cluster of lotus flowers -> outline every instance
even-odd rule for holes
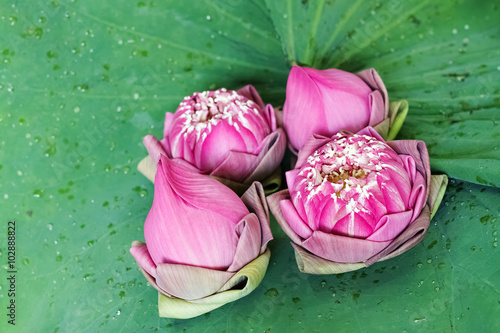
[[[290,237],[300,271],[313,274],[332,274],[356,270],[401,254],[414,246],[422,239],[441,200],[447,183],[446,175],[431,176],[428,152],[424,142],[413,140],[393,141],[407,114],[409,104],[405,101],[390,102],[386,88],[374,68],[354,74],[335,69],[319,70],[294,66],[289,76],[283,110],[276,110],[270,105],[265,105],[254,87],[249,85],[236,91],[221,89],[193,94],[184,98],[175,113],[166,113],[163,138],[159,140],[149,134],[143,140],[149,154],[137,167],[155,184],[154,202],[144,224],[145,243],[134,241],[130,250],[149,283],[159,291],[159,312],[162,317],[188,318],[200,315],[246,295],[255,289],[264,277],[271,256],[267,244],[272,238],[269,208],[285,233]],[[276,192],[281,186],[281,163],[288,145],[296,161],[293,169],[285,173],[287,189]]]

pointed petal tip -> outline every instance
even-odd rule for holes
[[[142,246],[146,246],[146,244],[144,242],[140,241],[134,240],[131,245],[133,247]]]

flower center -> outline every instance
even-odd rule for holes
[[[183,130],[189,132],[195,130],[199,132],[211,127],[222,121],[226,120],[231,125],[233,125],[233,118],[243,121],[246,114],[250,112],[259,113],[257,104],[233,90],[229,91],[223,88],[213,91],[197,92],[190,96],[185,97],[181,103],[179,109],[181,118],[185,118]]]
[[[355,169],[357,170],[353,170],[349,171],[343,170],[339,173],[334,171],[332,171],[332,173],[324,175],[323,178],[326,178],[326,180],[332,183],[344,182],[352,177],[359,179],[365,178],[368,172],[366,170],[360,169]]]
[[[392,149],[384,143],[370,136],[337,134],[332,140],[309,156],[306,164],[298,175],[303,177],[304,187],[308,199],[320,192],[349,202],[355,193],[357,198],[363,197],[367,198],[371,195],[368,190],[373,186],[377,186],[377,179],[375,175],[386,166],[387,158],[392,159],[391,153]]]

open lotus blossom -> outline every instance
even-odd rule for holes
[[[223,89],[213,91],[197,92],[184,98],[175,113],[166,113],[163,138],[159,141],[152,135],[146,136],[143,141],[152,160],[140,162],[139,170],[153,179],[155,168],[161,154],[182,161],[194,167],[202,173],[218,179],[240,194],[254,181],[261,181],[266,185],[278,189],[281,179],[278,168],[286,148],[286,137],[283,129],[277,128],[274,108],[270,105],[265,105],[253,86],[249,85],[236,91]]]
[[[187,167],[160,155],[155,181],[155,191],[153,204],[144,224],[145,243],[135,241],[130,250],[148,281],[160,292],[159,307],[160,315],[164,317],[185,318],[197,316],[250,293],[261,281],[267,268],[270,253],[266,245],[272,238],[269,222],[269,214],[262,186],[259,182],[253,183],[240,199],[232,190],[216,180],[198,173]]]
[[[404,101],[389,103],[388,93],[382,80],[375,69],[368,69],[355,74],[336,69],[318,70],[304,67],[294,66],[289,75],[286,90],[286,99],[283,109],[283,122],[290,144],[291,150],[295,153],[302,148],[312,134],[331,136],[342,130],[356,132],[368,126],[372,126],[386,139],[394,139],[406,116],[408,109],[408,103]]]
[[[282,228],[292,240],[299,268],[305,272],[319,274],[344,272],[367,266],[379,260],[385,260],[408,250],[422,239],[430,223],[431,213],[439,205],[447,183],[446,176],[431,176],[427,149],[423,141],[408,140],[385,142],[373,128],[366,128],[356,134],[339,133],[330,138],[318,135],[311,136],[299,153],[296,168],[286,173],[288,189],[271,195],[268,199],[271,210]]]

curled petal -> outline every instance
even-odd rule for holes
[[[411,221],[413,212],[411,209],[410,211],[406,211],[387,215],[382,217],[378,223],[379,227],[367,238],[367,240],[374,241],[392,241],[408,226]]]
[[[276,131],[267,136],[261,145],[261,149],[258,156],[258,162],[253,171],[247,177],[244,181],[244,183],[251,183],[251,182],[263,179],[271,174],[280,164],[283,158],[286,148],[286,136],[284,130],[279,127]]]
[[[274,131],[278,128],[277,123],[276,114],[272,105],[268,104],[267,104],[264,109],[264,112],[270,128],[271,128],[272,131]]]
[[[237,90],[237,94],[244,96],[249,99],[256,103],[259,107],[260,109],[264,109],[265,106],[260,96],[257,91],[253,86],[254,85],[247,85]]]
[[[271,195],[266,198],[271,212],[276,219],[280,226],[287,235],[296,243],[300,243],[301,239],[299,235],[290,227],[285,218],[282,211],[281,206],[281,202],[285,201],[290,199],[290,195],[288,190],[282,190]]]
[[[230,179],[234,181],[249,184],[257,180],[263,180],[273,172],[280,164],[286,148],[286,137],[282,129],[278,129],[266,137],[262,144],[258,154],[230,151],[227,156],[220,164],[210,175],[214,177]]]
[[[382,108],[383,112],[376,112],[379,113],[383,113],[385,119],[388,115],[389,109],[389,99],[386,87],[377,71],[372,68],[370,68],[357,73],[356,75],[362,79],[372,89],[380,92],[384,104]],[[373,123],[370,119],[370,126],[376,125],[378,123]]]
[[[249,153],[243,152],[231,151],[228,152],[226,158],[210,173],[210,177],[211,176],[224,179],[229,179],[234,181],[243,183],[245,179],[252,171],[255,167],[258,162],[259,156]]]
[[[137,262],[137,264],[149,274],[154,277],[156,277],[156,266],[151,257],[145,244],[141,242],[134,242],[130,248],[130,252]],[[137,243],[142,243],[138,245]]]
[[[269,262],[270,254],[268,250],[236,273],[232,277],[219,291],[212,295],[190,301],[166,296],[159,292],[158,307],[160,317],[177,318],[183,319],[192,318],[213,310],[243,297],[247,295],[255,289],[261,282],[265,274]]]
[[[313,254],[296,244],[292,243],[292,245],[295,251],[295,257],[300,271],[304,273],[313,274],[338,274],[356,270],[366,267],[365,264],[360,262],[356,263],[340,263],[324,259]]]
[[[148,135],[143,138],[143,142],[154,165],[155,165],[159,162],[161,154],[162,155],[167,156],[167,154],[162,144],[152,135]]]
[[[154,182],[155,174],[157,169],[156,165],[149,156],[147,156],[141,160],[138,164],[137,166],[137,170],[141,172],[144,176],[152,182]]]
[[[250,212],[255,214],[258,218],[260,225],[262,238],[260,242],[261,245],[260,254],[264,253],[267,247],[268,242],[273,239],[269,223],[269,209],[267,203],[264,189],[262,184],[258,182],[254,182],[246,192],[242,195],[241,199]]]
[[[292,232],[288,231],[287,233],[288,227],[296,234],[301,238],[305,239],[309,238],[312,234],[312,230],[304,220],[300,217],[295,208],[290,200],[284,200],[280,202],[280,208],[283,215],[284,219],[280,225],[284,223],[288,226],[283,230],[288,234]]]
[[[430,224],[430,211],[427,205],[425,206],[418,218],[409,225],[397,238],[392,241],[390,245],[366,261],[366,265],[368,266],[378,261],[392,258],[409,250],[421,241],[425,234]]]
[[[156,282],[158,286],[174,297],[190,300],[197,299],[208,296],[217,292],[234,274],[234,273],[192,266],[176,264],[157,264],[157,275]]]
[[[416,219],[419,215],[427,201],[427,189],[424,178],[420,173],[417,173],[413,182],[412,191],[410,196],[409,205],[413,208],[414,212],[412,217],[412,221]]]
[[[429,157],[426,145],[423,141],[411,140],[398,140],[387,142],[387,144],[392,148],[399,154],[403,154],[407,155],[412,156],[415,162],[416,168],[419,173],[424,177],[427,191],[426,197],[430,188],[430,179],[431,174]]]
[[[385,119],[387,119],[387,115],[382,111],[385,109],[385,104],[386,104],[383,98],[381,93],[378,91],[373,91],[369,96],[369,108],[374,111],[370,113],[369,125],[374,126],[380,123]]]
[[[170,297],[173,296],[169,294],[164,290],[157,285],[156,281],[156,266],[153,262],[154,268],[154,274],[155,276],[151,275],[146,269],[142,267],[144,260],[140,261],[136,259],[138,265],[140,270],[148,282],[156,289],[161,293],[162,293]],[[132,243],[132,247],[130,251],[132,253],[136,251],[137,250],[131,251],[135,247],[145,247],[145,243],[138,241],[133,241]],[[149,265],[146,260],[145,265]],[[134,257],[136,256],[133,253]]]
[[[233,261],[227,271],[233,272],[237,271],[254,259],[259,256],[261,247],[262,237],[262,232],[260,222],[258,218],[255,214],[251,213],[236,225],[234,238],[235,237],[237,245]]]
[[[381,136],[376,130],[371,127],[366,127],[364,128],[356,133],[356,134],[361,135],[365,135],[373,137],[380,141],[384,141],[384,140]]]
[[[373,256],[381,251],[389,245],[392,241],[378,242],[326,233],[319,231],[314,231],[311,237],[310,237],[301,243],[299,243],[302,247],[318,256],[331,261],[349,263],[362,262]]]

